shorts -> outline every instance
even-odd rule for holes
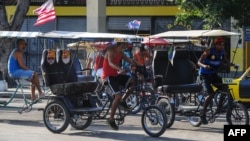
[[[217,74],[201,74],[200,77],[200,79],[203,89],[205,95],[210,94],[214,94],[214,91],[212,85],[217,88],[221,90],[225,89],[224,88],[223,85],[219,85],[221,84],[222,84],[222,78]],[[216,85],[217,83],[218,85]]]
[[[121,86],[124,88],[126,84],[130,77],[131,76],[125,75],[120,75],[116,76],[109,76],[109,83],[111,86],[114,92],[114,94],[122,93],[120,92],[121,90]]]
[[[27,70],[19,69],[14,72],[8,74],[13,78],[18,78],[27,79],[31,79],[34,73],[35,72],[31,70]]]

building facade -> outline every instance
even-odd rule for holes
[[[103,0],[106,4],[106,28],[107,32],[118,33],[135,34],[146,35],[150,35],[171,30],[189,30],[202,29],[203,21],[199,19],[195,20],[192,24],[188,25],[184,25],[183,23],[175,23],[175,15],[179,12],[177,4],[175,0]],[[37,17],[33,12],[36,8],[43,4],[46,0],[31,0],[31,5],[28,13],[22,27],[21,31],[37,31],[46,32],[54,30],[77,31],[83,32],[87,30],[87,0],[54,0],[54,4],[57,17],[56,20],[41,26],[37,27],[33,26],[37,18]],[[28,63],[31,68],[38,68],[40,58],[37,58],[37,54],[40,54],[42,49],[39,47],[32,47],[28,49],[28,60],[35,60]],[[244,59],[243,51],[244,51],[243,47],[238,47],[234,62],[243,66],[248,65]],[[132,20],[137,20],[141,21],[141,25],[139,30],[129,30],[127,25],[129,21],[134,21]],[[13,16],[15,10],[15,6],[9,5],[7,8],[8,17]],[[222,25],[222,29],[227,30],[231,30],[231,20],[229,19]],[[231,43],[230,47],[228,51],[229,53],[233,51],[236,46],[235,39]],[[31,46],[37,45],[36,39],[31,39],[35,41],[30,41]],[[86,55],[83,55],[83,58],[86,58]]]

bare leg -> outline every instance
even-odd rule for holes
[[[114,118],[115,112],[119,104],[121,99],[121,95],[119,94],[115,94],[115,96],[114,100],[112,104],[110,116],[110,118],[108,119],[113,120]]]
[[[41,90],[39,78],[37,73],[35,72],[31,80],[32,84],[35,85],[39,93],[40,96],[42,94],[42,90]]]
[[[35,86],[31,83],[30,89],[31,91],[31,99],[32,101],[36,99],[35,94]]]

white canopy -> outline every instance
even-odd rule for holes
[[[126,42],[139,42],[143,41],[143,38],[139,36],[135,35],[124,34],[114,33],[99,33],[83,32],[79,32],[61,31],[52,31],[50,32],[49,32],[38,35],[38,37],[51,38],[66,38],[71,39],[88,40],[92,41],[101,40],[115,40],[119,39],[119,41]]]
[[[162,38],[167,37],[198,37],[215,36],[227,36],[240,35],[240,33],[226,31],[224,30],[185,30],[187,31],[183,30],[185,31],[169,31],[153,35],[150,36],[155,37],[164,37]]]
[[[112,40],[123,42],[139,42],[143,41],[143,37],[142,37],[135,35],[124,34],[114,33],[100,33],[82,32],[63,31],[53,31],[44,33],[40,32],[19,31],[0,31],[0,39],[1,37],[16,38],[14,37],[23,38],[44,38],[48,38],[67,39],[74,39],[85,40],[96,41],[105,40],[114,41]]]
[[[40,32],[30,32],[16,31],[0,31],[0,39],[1,37],[14,38],[35,38],[42,33]]]

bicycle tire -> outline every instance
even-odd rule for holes
[[[216,105],[217,106],[218,106],[221,95],[221,92],[220,91],[216,91],[215,94],[214,98],[214,102]],[[226,95],[225,98],[225,102],[223,102],[222,108],[226,108],[227,107],[229,102],[228,101],[228,95]]]
[[[154,137],[158,137],[162,135],[165,131],[167,127],[167,119],[166,115],[159,107],[151,105],[152,106],[147,107],[143,112],[141,118],[141,123],[144,130],[149,136]],[[153,126],[153,128],[152,129],[149,127]],[[156,128],[157,127],[159,128]]]
[[[227,110],[226,117],[227,121],[229,125],[249,125],[249,116],[247,108],[241,103],[237,102],[232,102],[232,107]],[[243,120],[243,124],[242,122]]]
[[[134,90],[130,93],[128,98],[126,100],[127,105],[130,107],[131,107],[130,113],[132,114],[136,114],[141,111],[143,102],[147,101],[147,106],[150,105],[154,105],[155,103],[156,97],[155,99],[154,90],[150,87],[145,87],[144,89],[140,88],[140,90]],[[129,96],[131,99],[131,96],[134,96],[133,100],[133,104],[130,104],[128,101]],[[144,93],[141,92],[143,91]]]
[[[83,130],[90,126],[90,125],[92,122],[92,117],[90,116],[87,117],[87,119],[82,118],[81,114],[80,116],[79,114],[77,118],[74,118],[72,116],[69,122],[72,127],[77,130]]]
[[[58,100],[56,100],[47,104],[44,110],[43,115],[43,119],[44,123],[48,130],[54,133],[60,133],[64,131],[68,126],[69,125],[70,115],[67,108],[64,103]],[[53,119],[56,122],[54,123],[53,124]],[[59,124],[59,122],[60,121],[63,123]]]
[[[175,118],[175,110],[174,105],[170,103],[169,99],[165,98],[162,98],[155,104],[162,109],[165,113],[167,117],[167,128],[169,128],[174,124]]]

